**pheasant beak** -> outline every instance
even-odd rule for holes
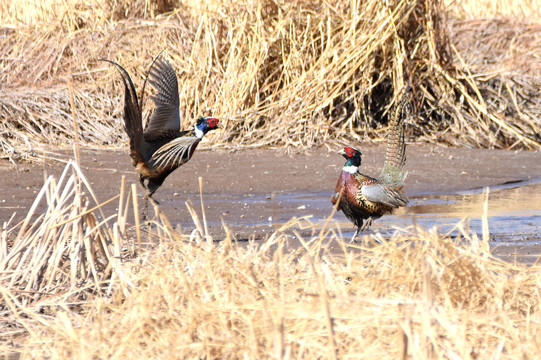
[[[343,156],[346,156],[346,154],[344,150],[345,149],[342,149],[337,152],[337,153]]]

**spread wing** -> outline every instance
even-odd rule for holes
[[[168,130],[180,131],[180,119],[179,106],[178,83],[175,71],[171,65],[166,60],[157,59],[150,70],[149,79],[149,83],[158,90],[157,94],[151,97],[155,105],[155,109],[145,130],[145,136],[150,135]]]
[[[158,171],[169,169],[174,169],[186,163],[191,157],[200,141],[199,137],[193,136],[183,136],[174,139],[159,148],[152,156],[150,161],[153,167]]]
[[[396,189],[380,184],[375,184],[371,185],[363,185],[360,190],[361,192],[368,201],[382,203],[391,207],[394,208],[407,205],[409,201],[405,195],[400,190]]]

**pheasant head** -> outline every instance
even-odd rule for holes
[[[343,170],[348,172],[353,173],[357,172],[361,163],[361,155],[362,155],[360,151],[350,146],[345,146],[347,147],[337,152],[346,158],[346,162],[343,168]]]
[[[218,126],[219,120],[215,118],[209,117],[200,117],[194,127],[195,132],[197,137],[202,138],[208,131],[213,130],[218,128]]]

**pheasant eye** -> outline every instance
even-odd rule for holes
[[[208,123],[211,128],[217,127],[216,126],[218,122],[218,120],[213,118],[212,118],[208,120]]]
[[[348,147],[345,148],[345,152],[348,157],[350,157],[354,156],[354,151],[355,153],[354,149],[348,146]]]

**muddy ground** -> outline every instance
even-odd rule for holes
[[[190,200],[200,211],[199,183],[198,178],[202,176],[206,216],[213,235],[218,238],[223,235],[222,221],[232,229],[240,241],[253,235],[257,239],[262,239],[277,226],[294,216],[313,215],[316,222],[326,218],[331,212],[330,198],[344,160],[341,156],[326,149],[317,149],[304,154],[285,155],[281,150],[249,150],[229,151],[215,150],[197,150],[191,161],[170,175],[154,196],[172,223],[189,231],[194,227],[185,205]],[[452,149],[435,146],[412,145],[407,148],[407,175],[405,191],[415,205],[433,196],[439,196],[511,183],[538,182],[541,178],[541,153],[535,152],[471,149]],[[25,163],[14,165],[5,160],[1,161],[0,204],[0,218],[6,222],[16,211],[12,224],[24,216],[41,188],[46,174],[59,176],[66,164],[53,158],[67,160],[73,155],[70,151],[46,155],[49,159],[41,164]],[[127,151],[93,150],[82,149],[81,165],[99,200],[104,201],[118,194],[122,176],[126,176],[127,184],[138,183],[138,178],[131,164]],[[377,176],[382,168],[385,146],[368,145],[362,147],[363,158],[362,171],[367,174]],[[377,221],[373,229],[382,229],[393,225],[394,214]],[[346,231],[354,231],[341,212],[333,218]],[[413,209],[398,211],[397,216],[417,213]],[[533,203],[524,202],[524,207],[538,207],[540,197]],[[521,206],[521,201],[509,200],[515,208]]]

